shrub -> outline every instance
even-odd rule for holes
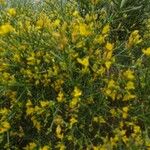
[[[107,150],[116,149],[149,149],[150,144],[149,133],[150,87],[150,81],[149,77],[150,73],[150,44],[148,38],[141,33],[142,28],[138,28],[129,33],[128,38],[124,38],[123,41],[119,40],[116,35],[112,35],[115,23],[110,21],[109,14],[106,9],[99,8],[97,12],[95,1],[89,2],[93,11],[85,11],[83,15],[80,11],[78,2],[72,2],[60,3],[60,1],[47,1],[40,4],[35,8],[33,4],[24,5],[20,3],[3,4],[0,15],[1,20],[0,27],[0,101],[0,149],[22,149],[31,150],[38,149],[43,150],[54,149],[58,149],[62,150],[67,149]],[[103,6],[108,5],[107,1]],[[127,36],[125,32],[123,36]]]

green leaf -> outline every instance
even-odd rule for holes
[[[126,4],[127,0],[122,0],[120,6],[120,8],[124,8],[122,7]]]

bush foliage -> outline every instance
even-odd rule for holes
[[[7,2],[4,0],[0,0],[0,104],[0,149],[13,150],[49,150],[53,149],[68,150],[114,150],[123,150],[127,149],[132,150],[150,150],[150,64],[150,26],[148,1],[144,0],[138,1],[124,0],[120,1],[110,0],[63,1],[55,0],[46,0],[41,2],[37,2],[14,0]]]

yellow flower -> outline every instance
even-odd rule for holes
[[[9,122],[5,121],[1,123],[0,130],[0,134],[5,132],[10,129],[11,126],[10,126]]]
[[[111,93],[113,91],[109,89],[105,89],[105,93],[108,97]]]
[[[99,123],[106,123],[106,122],[102,116],[100,116],[98,117]]]
[[[111,51],[105,51],[103,55],[103,59],[106,60],[110,60],[112,57],[113,52]]]
[[[61,144],[63,145],[60,145],[60,150],[65,150],[66,149],[65,145]]]
[[[40,148],[40,150],[49,150],[49,147],[47,146],[43,146],[45,147]]]
[[[36,144],[32,142],[33,143],[30,143],[23,149],[27,150],[31,150],[35,149],[37,145]]]
[[[53,23],[53,24],[54,27],[58,27],[60,25],[61,21],[58,19],[56,19]]]
[[[31,29],[31,21],[27,20],[25,22],[25,26],[28,31],[32,30]]]
[[[110,111],[111,115],[114,117],[117,113],[115,109],[113,107]]]
[[[112,45],[114,44],[112,44],[108,42],[107,42],[105,47],[106,47],[107,50],[112,51],[114,46]]]
[[[97,74],[102,75],[105,73],[106,69],[102,66],[101,67],[97,72]]]
[[[110,69],[110,68],[112,64],[112,62],[110,61],[106,61],[105,64],[106,68],[109,69]]]
[[[63,124],[63,120],[61,116],[60,115],[56,115],[54,119],[54,123],[58,125],[59,125]]]
[[[86,69],[89,65],[89,56],[86,57],[81,59],[82,58],[77,58],[78,63],[79,63],[85,67]]]
[[[73,16],[75,17],[79,16],[79,12],[77,10],[73,12]]]
[[[8,23],[5,24],[1,26],[0,27],[0,35],[3,35],[14,31],[14,28]]]
[[[28,107],[32,106],[32,103],[29,99],[26,104],[27,108]]]
[[[56,130],[56,136],[60,139],[64,138],[63,137],[63,133],[61,133],[62,130],[60,125],[57,125]]]
[[[73,92],[73,96],[76,97],[78,97],[82,95],[82,91],[77,87],[75,87]]]
[[[40,18],[41,19],[37,20],[36,25],[39,29],[43,27],[44,27],[44,20]]]
[[[128,81],[125,88],[126,89],[128,90],[135,89],[134,83],[132,81]]]
[[[106,24],[103,29],[102,32],[102,34],[106,34],[109,33],[110,29],[110,25],[108,24]]]
[[[19,54],[14,54],[13,59],[14,57],[14,61],[19,62],[21,61],[21,58]]]
[[[128,113],[129,107],[123,107],[122,111],[123,109],[122,116],[125,120],[126,119],[128,115]]]
[[[93,146],[93,150],[99,150],[99,147],[97,146]]]
[[[34,112],[34,108],[29,107],[29,108],[26,109],[26,114],[29,115],[33,114]]]
[[[74,108],[78,103],[79,99],[75,97],[75,98],[72,99],[69,105],[71,107],[69,108]]]
[[[101,44],[105,42],[105,36],[101,35],[99,35],[95,38],[94,43],[96,43]]]
[[[83,23],[79,25],[79,31],[82,36],[87,36],[91,33],[90,32],[87,25]]]
[[[122,110],[125,112],[128,112],[129,108],[130,107],[125,106],[125,108],[124,106]]]
[[[129,141],[129,139],[125,134],[122,138],[123,141],[126,145]]]
[[[65,150],[66,148],[66,146],[62,143],[58,143],[56,146],[57,149],[61,150]]]
[[[41,127],[41,125],[39,121],[37,121],[37,119],[33,116],[32,115],[31,119],[35,128],[39,131],[40,131]]]
[[[7,10],[8,14],[11,16],[15,16],[16,14],[16,10],[13,8],[11,8]]]
[[[40,101],[40,103],[42,107],[46,107],[49,106],[50,102],[49,104],[49,101]]]
[[[98,117],[94,117],[93,120],[93,121],[98,123],[99,119]]]
[[[83,41],[81,41],[77,43],[76,46],[78,48],[80,48],[85,46],[85,42]]]
[[[126,77],[128,80],[132,80],[135,79],[134,72],[131,70],[130,69],[126,70],[123,74],[125,78]]]
[[[51,23],[51,21],[48,16],[44,13],[41,13],[36,23],[37,30],[38,29],[45,28],[48,27],[46,28],[50,27]],[[58,25],[57,21],[53,24],[56,24],[53,26],[57,26]]]
[[[64,100],[64,95],[62,91],[61,90],[58,94],[57,101],[59,102],[63,102]]]
[[[119,141],[119,139],[118,135],[114,135],[116,136],[113,138],[114,143],[115,142]]]
[[[38,106],[35,106],[34,109],[35,112],[39,113],[41,110],[42,109]]]
[[[7,115],[9,111],[7,108],[3,108],[1,109],[0,110],[0,114],[3,115]]]
[[[146,49],[142,49],[143,54],[147,55],[145,56],[150,56],[150,47]]]
[[[139,35],[139,31],[138,30],[134,30],[130,35],[129,39],[126,45],[127,48],[131,48],[133,46],[142,42],[141,36]]]
[[[7,122],[3,122],[2,125],[4,128],[9,129],[10,128],[10,124]]]
[[[99,117],[94,117],[93,120],[94,122],[99,123],[106,123],[105,119],[101,116],[97,116]]]
[[[70,128],[72,128],[73,124],[77,123],[78,122],[76,118],[75,117],[71,117],[70,122]]]
[[[125,112],[123,112],[122,116],[125,120],[127,118],[128,114]]]
[[[112,100],[115,100],[116,98],[117,92],[115,90],[108,96],[112,98]]]
[[[136,98],[136,95],[134,95],[128,92],[123,98],[124,101],[126,101]]]
[[[27,60],[28,61],[27,64],[32,65],[34,65],[36,62],[35,53],[33,52],[32,51],[30,55],[32,55],[28,57]]]
[[[134,133],[140,133],[141,131],[140,127],[135,125],[133,129],[134,131]]]
[[[114,80],[112,78],[108,83],[108,88],[115,88],[116,86],[116,84]]]

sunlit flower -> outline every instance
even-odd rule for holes
[[[74,90],[72,94],[74,97],[78,97],[82,95],[82,91],[77,87],[75,86]]]
[[[41,150],[49,150],[49,146],[45,146],[41,148],[39,149]]]
[[[113,49],[113,44],[108,42],[107,42],[105,47],[106,47],[107,50],[112,51]]]
[[[56,130],[56,136],[60,139],[64,138],[63,137],[63,135],[62,130],[60,125],[57,125]]]
[[[14,31],[14,28],[8,23],[5,24],[1,26],[0,27],[0,35],[3,35]]]
[[[44,107],[49,106],[50,102],[49,104],[49,101],[40,101],[41,106]]]
[[[148,49],[142,49],[143,54],[147,55],[145,56],[150,56],[150,47],[146,48]]]
[[[110,68],[112,64],[112,62],[110,61],[106,61],[105,64],[106,68],[109,69],[110,69]]]
[[[86,57],[85,57],[81,59],[82,58],[77,58],[78,63],[79,63],[85,67],[88,67],[89,65],[89,56],[88,56]]]
[[[127,48],[131,48],[133,46],[138,44],[142,42],[142,40],[138,30],[134,30],[130,35],[130,36],[126,45]]]
[[[79,121],[74,117],[71,117],[70,122],[70,127],[71,129],[73,125]]]
[[[89,27],[85,24],[80,24],[79,27],[79,31],[82,36],[88,36],[90,34]]]
[[[69,106],[71,107],[69,108],[73,108],[76,107],[79,101],[79,99],[75,97],[76,98],[73,98],[70,102]]]
[[[103,27],[102,34],[108,34],[110,30],[110,26],[111,25],[107,24]]]
[[[8,14],[11,16],[16,16],[16,10],[13,8],[11,8],[7,10]]]
[[[30,143],[25,147],[23,148],[26,150],[32,150],[36,148],[37,147],[36,143],[32,142]]]
[[[126,77],[128,80],[132,80],[135,79],[134,72],[131,70],[130,69],[126,70],[123,74],[125,78]]]
[[[135,89],[134,83],[132,81],[128,81],[125,88],[126,89],[128,90]]]
[[[66,99],[64,99],[64,95],[62,91],[61,90],[58,94],[57,100],[58,102],[62,102]]]
[[[0,134],[9,130],[11,126],[10,126],[9,122],[5,121],[1,123],[0,128]]]
[[[123,98],[124,102],[125,101],[131,100],[136,98],[136,95],[132,94],[129,92],[126,94],[125,95]]]

